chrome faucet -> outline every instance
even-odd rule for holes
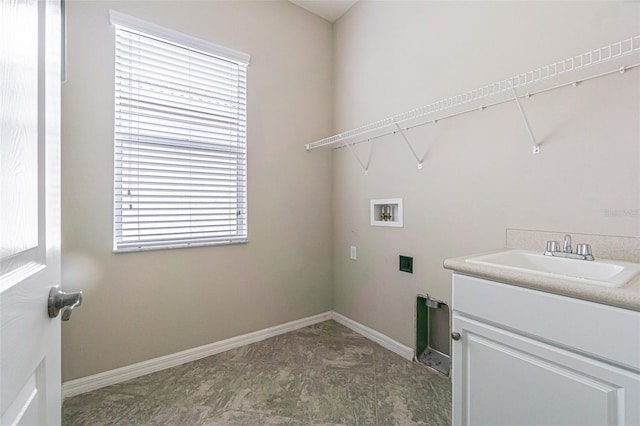
[[[564,237],[563,248],[563,252],[566,253],[572,253],[571,240],[571,235],[567,234]]]
[[[546,249],[544,255],[548,256],[561,257],[573,259],[593,261],[594,257],[592,254],[591,245],[582,243],[576,245],[576,253],[573,253],[571,245],[571,236],[568,234],[564,236],[563,247],[561,251],[559,241],[547,241]]]

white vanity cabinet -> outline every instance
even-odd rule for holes
[[[640,425],[640,312],[633,311],[467,276],[455,273],[453,279],[453,318],[452,332],[453,425],[564,425]]]

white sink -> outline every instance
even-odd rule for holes
[[[522,250],[510,250],[496,253],[467,258],[466,262],[523,272],[553,277],[557,277],[562,279],[608,287],[618,287],[624,285],[640,273],[640,264],[620,261],[599,259],[593,261],[579,260],[566,258],[547,256],[541,253]]]

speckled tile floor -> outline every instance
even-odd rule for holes
[[[328,321],[210,357],[66,399],[63,405],[63,425],[369,425],[451,425],[451,385],[449,380],[421,366],[406,360],[334,321]]]

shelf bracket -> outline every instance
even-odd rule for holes
[[[417,168],[422,170],[423,166],[423,160],[419,158],[411,144],[405,134],[403,130],[394,119],[393,121],[398,131],[409,148],[414,157],[417,162]]]
[[[349,144],[346,144],[347,149],[360,165],[364,171],[364,175],[368,175],[368,168],[369,162],[365,165],[363,161],[359,158],[353,150],[352,147],[353,143]]]
[[[539,146],[532,131],[531,127],[525,112],[520,101],[519,96],[514,86],[512,89],[516,103],[523,119],[530,138],[533,145],[532,152],[537,155],[540,151]]]

